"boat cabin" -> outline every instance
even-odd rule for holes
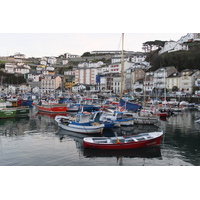
[[[90,116],[90,121],[93,122],[99,122],[100,120],[101,114],[102,116],[102,111],[95,111],[97,112],[92,112]]]
[[[75,122],[80,123],[86,123],[90,121],[90,113],[88,112],[84,112],[82,113],[77,113],[76,116]]]

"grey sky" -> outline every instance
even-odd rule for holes
[[[58,56],[67,52],[74,54],[82,55],[85,51],[102,50],[121,50],[121,33],[0,33],[0,56],[7,56],[12,55],[18,52],[25,54],[27,57]],[[147,41],[162,40],[167,40],[165,41],[173,40],[177,41],[182,36],[186,35],[188,33],[125,33],[124,45],[124,49],[132,51],[142,51],[142,43]]]

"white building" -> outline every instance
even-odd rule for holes
[[[56,57],[48,57],[47,62],[51,65],[52,65],[56,64],[57,60]]]
[[[13,73],[24,74],[28,74],[30,71],[30,66],[26,65],[23,63],[15,63],[17,64],[13,63],[5,63],[5,72],[8,73],[15,74]]]
[[[190,33],[186,34],[186,35],[181,37],[177,42],[178,44],[182,44],[189,41],[192,41],[194,37],[194,34],[193,33]]]
[[[97,68],[86,68],[80,69],[81,68],[75,70],[75,84],[81,83],[84,84],[96,84],[96,78],[97,72]]]
[[[67,65],[69,61],[67,59],[63,59],[62,61],[62,65]]]
[[[111,64],[118,63],[120,63],[122,58],[122,56],[120,55],[116,55],[112,57],[111,60]],[[125,56],[124,57],[124,61],[128,61],[129,59],[129,57]]]
[[[41,60],[40,62],[40,66],[41,65],[47,66],[47,60]]]
[[[72,92],[75,92],[76,93],[88,91],[88,92],[93,91],[95,91],[95,86],[87,84],[77,84],[73,86],[72,87]]]
[[[24,59],[25,58],[25,54],[17,53],[14,55],[15,60],[16,59]]]
[[[82,84],[86,84],[95,85],[96,83],[96,76],[98,73],[99,68],[105,64],[101,61],[95,63],[93,62],[87,62],[79,63],[77,68],[75,70],[75,84],[81,83]]]
[[[144,89],[146,92],[146,94],[151,94],[153,90],[154,86],[153,82],[154,76],[154,72],[148,72],[145,74],[144,81]]]
[[[75,75],[75,70],[69,70],[71,71],[66,71],[65,70],[64,75]]]
[[[184,44],[179,43],[174,41],[169,41],[165,43],[164,47],[161,47],[161,51],[160,49],[159,54],[162,54],[166,52],[170,53],[171,52],[183,50],[188,50],[188,46]]]
[[[81,57],[78,55],[67,53],[64,54],[65,58],[69,59],[67,58],[72,58]]]
[[[87,87],[83,84],[77,84],[73,86],[72,87],[72,92],[78,93],[84,91],[86,88]]]
[[[30,70],[22,66],[23,67],[17,67],[14,69],[14,73],[19,74],[27,74],[31,71]]]
[[[121,86],[121,76],[114,76],[113,79],[113,92],[117,94],[121,93],[120,92]]]
[[[98,62],[83,62],[78,64],[78,68],[96,68],[101,66],[105,64],[101,61]]]
[[[109,66],[101,66],[103,67],[98,67],[97,70],[98,74],[104,74],[109,73]]]
[[[132,56],[131,57],[131,62],[135,63],[139,63],[144,62],[146,58],[146,54],[136,54]]]
[[[20,84],[19,89],[20,93],[24,93],[23,94],[27,92],[31,91],[31,89],[30,85],[24,84]]]
[[[29,73],[27,77],[28,79],[29,80],[33,82],[39,82],[40,80],[40,76],[42,75],[34,74]]]
[[[109,67],[109,73],[121,73],[121,69],[122,71],[121,67],[122,69],[121,63],[112,63],[114,64],[110,64]],[[133,65],[133,63],[126,61],[124,63],[124,71],[125,71]]]
[[[10,73],[14,74],[15,72],[15,68],[18,66],[14,63],[5,63],[5,71],[6,73]]]
[[[105,75],[101,75],[100,79],[99,84],[96,85],[96,89],[99,90],[105,90],[107,87],[107,83],[106,85],[107,81],[106,83],[107,80]]]
[[[172,66],[168,67],[164,67],[157,69],[154,73],[153,84],[155,89],[161,92],[162,89],[167,88],[167,77],[172,74],[172,73],[177,72],[176,68]]]

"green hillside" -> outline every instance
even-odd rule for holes
[[[187,51],[180,51],[168,53],[163,53],[165,54],[158,55],[158,51],[160,50],[153,51],[149,53],[146,59],[146,61],[150,62],[152,66],[151,70],[153,70],[153,71],[161,67],[172,66],[176,67],[178,71],[181,71],[185,69],[200,69],[200,42],[190,42],[192,43],[187,43],[189,47],[189,50]]]

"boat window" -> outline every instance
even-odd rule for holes
[[[77,115],[76,118],[76,122],[80,122],[80,115]]]
[[[91,113],[90,118],[90,120],[93,120],[94,116],[94,113]]]

